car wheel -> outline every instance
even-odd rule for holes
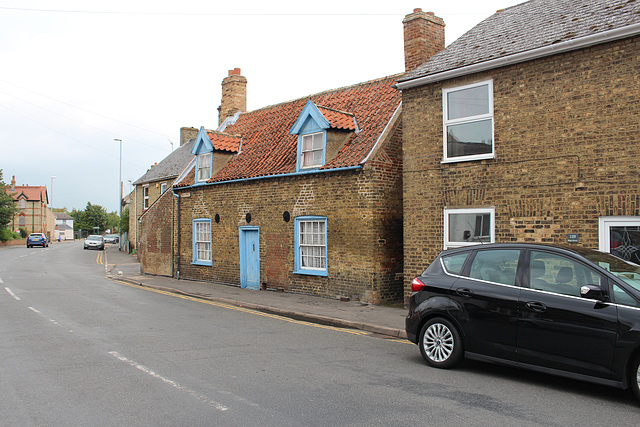
[[[443,318],[433,318],[426,323],[421,330],[419,338],[419,345],[421,353],[423,357],[429,365],[439,368],[451,368],[460,362],[464,353],[461,336],[456,327],[449,321]]]
[[[635,358],[631,366],[629,373],[629,382],[634,394],[639,401],[640,399],[640,355],[635,357]]]

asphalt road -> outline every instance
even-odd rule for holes
[[[106,278],[101,251],[84,251],[81,242],[52,244],[49,248],[0,247],[0,424],[4,426],[236,426],[300,426],[477,425],[562,426],[595,425],[636,426],[640,421],[640,407],[628,392],[469,361],[458,369],[446,371],[429,368],[422,362],[418,349],[407,341],[383,339],[364,332],[315,325],[236,307],[133,286]]]

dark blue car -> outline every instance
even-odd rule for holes
[[[32,248],[30,247],[37,246],[48,247],[49,244],[47,238],[44,234],[40,233],[32,233],[28,236],[27,241],[27,248]]]

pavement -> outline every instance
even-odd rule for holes
[[[344,301],[336,299],[305,294],[264,290],[255,290],[243,289],[238,286],[182,279],[156,275],[142,274],[137,257],[124,251],[119,251],[117,245],[107,245],[105,252],[105,269],[107,277],[140,286],[256,310],[299,320],[331,326],[361,330],[394,338],[406,338],[405,326],[406,308],[382,306],[353,301]]]

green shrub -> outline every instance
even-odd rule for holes
[[[20,227],[19,230],[19,235],[21,238],[25,238],[29,235],[24,227]]]
[[[13,235],[14,233],[7,229],[3,227],[0,227],[0,241],[6,242],[14,239]]]

